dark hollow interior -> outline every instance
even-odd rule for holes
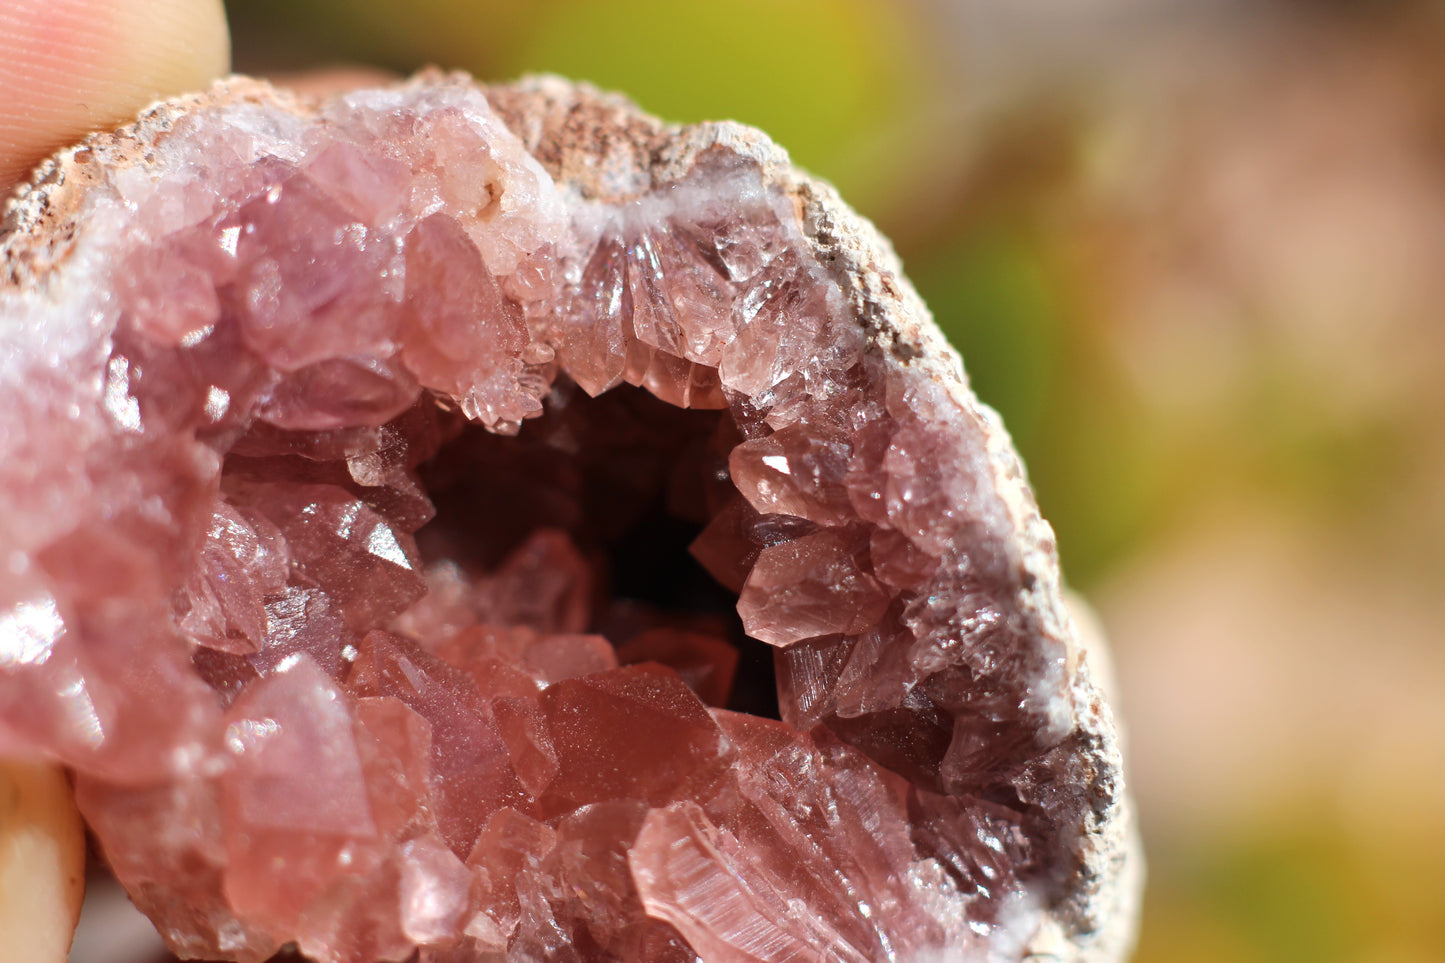
[[[418,468],[437,515],[416,534],[424,562],[447,558],[476,573],[493,570],[539,528],[564,530],[590,564],[594,579],[590,630],[618,646],[643,629],[658,627],[685,629],[728,640],[739,650],[739,662],[727,708],[769,718],[779,718],[772,646],[747,637],[736,611],[737,594],[717,582],[689,552],[689,547],[724,503],[738,496],[728,477],[727,455],[740,438],[727,410],[680,409],[626,383],[592,399],[562,376],[549,394],[542,416],[524,421],[516,436],[499,435],[456,419],[438,453]]]

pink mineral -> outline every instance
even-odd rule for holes
[[[728,123],[669,129],[608,96],[551,79],[488,89],[458,77],[434,76],[309,104],[239,78],[59,156],[9,204],[0,236],[0,559],[0,753],[50,756],[73,770],[77,799],[108,866],[178,956],[258,963],[286,945],[325,963],[539,960],[641,963],[1060,959],[1104,963],[1126,950],[1136,869],[1113,729],[1063,604],[1051,539],[995,418],[978,404],[880,238],[757,133]]]

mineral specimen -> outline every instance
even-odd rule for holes
[[[1113,728],[1062,602],[1052,542],[997,419],[979,404],[880,237],[757,133],[729,123],[670,129],[609,96],[549,78],[488,90],[460,77],[430,76],[313,104],[237,77],[57,156],[7,207],[0,290],[0,753],[44,755],[72,768],[79,806],[115,874],[179,956],[258,962],[288,943],[326,963],[502,960],[734,961],[1113,960],[1127,950],[1137,874]]]

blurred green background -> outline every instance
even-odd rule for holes
[[[1408,963],[1445,960],[1445,600],[1445,177],[1445,17],[1440,3],[1183,0],[616,0],[233,0],[236,69],[275,74],[330,64],[368,64],[404,72],[429,62],[495,79],[548,70],[618,89],[667,119],[732,118],[761,126],[892,236],[914,281],[963,355],[978,393],[1001,411],[1028,463],[1044,511],[1058,529],[1067,577],[1092,600],[1112,634],[1151,869],[1138,961]]]

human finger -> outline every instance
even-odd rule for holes
[[[229,37],[221,0],[5,0],[0,5],[0,195],[8,191],[33,165],[56,149],[94,130],[120,126],[153,100],[206,86],[229,69]]]

